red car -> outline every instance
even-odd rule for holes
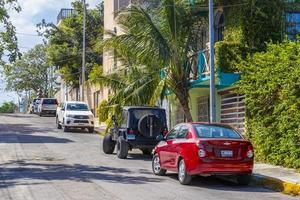
[[[238,183],[242,185],[248,185],[251,179],[253,164],[254,153],[252,144],[239,133],[229,126],[220,124],[190,123],[184,123],[176,126],[164,137],[159,135],[157,139],[160,141],[153,151],[152,167],[154,175],[164,175],[167,170],[179,173],[178,174],[178,178],[180,183],[185,185],[190,183],[193,175],[201,175],[205,176],[210,175],[234,175]]]

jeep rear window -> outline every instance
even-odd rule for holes
[[[137,128],[139,120],[144,116],[147,115],[156,115],[164,125],[165,123],[165,114],[163,110],[152,110],[148,109],[146,110],[139,109],[132,111],[132,116],[130,117],[134,118],[129,120],[132,121],[132,126],[133,124],[134,128]]]

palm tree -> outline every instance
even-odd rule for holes
[[[120,89],[112,99],[122,98],[125,103],[155,104],[158,98],[165,98],[167,91],[175,95],[179,102],[188,122],[192,120],[189,103],[190,76],[192,69],[189,55],[190,51],[197,52],[193,47],[194,31],[192,27],[200,19],[190,6],[186,4],[186,0],[162,0],[158,7],[150,10],[141,6],[132,6],[122,11],[117,14],[117,22],[125,33],[121,35],[115,35],[111,33],[111,37],[103,42],[104,48],[114,48],[118,55],[123,61],[124,65],[124,69],[127,73],[125,77],[123,71],[115,72],[120,75],[112,74],[105,76],[98,76],[97,80],[116,89]],[[112,80],[113,76],[120,78]]]

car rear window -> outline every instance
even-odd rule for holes
[[[230,128],[218,126],[210,125],[194,125],[194,127],[196,131],[199,138],[223,138],[236,139],[240,139],[242,138],[239,133],[238,133],[234,130]]]
[[[57,104],[57,100],[55,99],[43,99],[43,104]]]
[[[87,105],[88,104],[78,103],[68,103],[67,106],[67,110],[70,111],[89,111],[89,109]]]

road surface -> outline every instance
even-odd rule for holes
[[[180,185],[175,174],[168,174],[164,177],[153,176],[151,169],[151,158],[144,156],[138,151],[132,152],[127,160],[116,159],[116,155],[106,155],[102,152],[101,139],[98,135],[78,132],[65,133],[55,128],[55,119],[50,117],[40,117],[33,115],[11,114],[13,115],[0,115],[0,200],[7,200],[120,200],[193,200],[197,199],[216,200],[293,200],[298,198],[285,195],[256,186],[241,187],[231,182],[210,177],[197,177],[189,187]]]

